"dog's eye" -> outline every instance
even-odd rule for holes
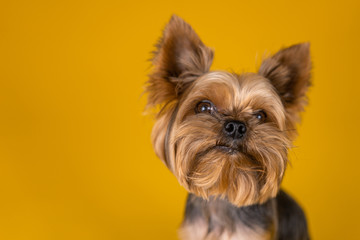
[[[257,120],[261,122],[264,122],[267,116],[265,112],[266,111],[261,110],[259,111],[258,112],[254,114]]]
[[[195,112],[198,113],[207,113],[212,114],[214,112],[215,108],[215,107],[212,102],[211,102],[207,100],[204,100],[200,102],[196,105]]]

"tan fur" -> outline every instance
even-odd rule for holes
[[[309,85],[311,64],[308,44],[299,44],[282,50],[263,61],[258,73],[248,73],[240,74],[218,71],[209,71],[213,56],[213,52],[205,46],[191,27],[181,19],[174,16],[164,30],[163,36],[159,42],[153,60],[154,68],[147,83],[148,107],[161,106],[152,134],[152,141],[157,155],[168,167],[187,191],[206,199],[212,196],[223,198],[239,207],[264,202],[277,194],[287,165],[287,152],[296,133],[295,125],[299,120],[299,115],[306,103],[306,92]],[[248,129],[243,141],[229,142],[223,134],[224,123],[229,120],[243,121]],[[216,107],[217,111],[211,114],[196,114],[194,109],[201,100],[210,100]],[[260,110],[266,112],[267,117],[265,122],[260,122],[253,116]],[[201,239],[196,234],[203,234],[203,230],[189,234],[183,239]],[[232,235],[225,232],[220,236],[205,239],[233,239]],[[237,152],[230,154],[217,146],[229,145]],[[253,233],[246,233],[239,228],[244,237],[235,239],[255,239],[248,237]],[[195,226],[184,226],[184,228],[198,228]],[[199,222],[199,226],[207,224]]]
[[[260,76],[253,74],[240,76],[222,72],[211,72],[198,78],[189,91],[185,92],[170,135],[170,159],[165,160],[164,149],[164,137],[167,130],[166,123],[173,112],[165,113],[160,117],[153,130],[153,142],[158,155],[170,168],[183,186],[189,191],[206,198],[212,195],[217,195],[225,197],[238,206],[252,204],[256,202],[263,202],[277,193],[286,165],[286,150],[289,146],[289,141],[284,134],[285,122],[285,113],[280,100],[268,80]],[[228,114],[230,118],[248,121],[249,127],[254,129],[248,136],[248,142],[242,147],[248,151],[243,154],[229,155],[220,151],[214,150],[198,159],[195,155],[216,145],[221,139],[220,134],[223,122],[206,115],[198,116],[194,114],[194,104],[203,99],[211,100],[221,112]],[[264,109],[272,121],[262,125],[253,124],[252,112],[258,109]],[[250,155],[258,161],[254,162],[249,156]]]
[[[148,81],[147,90],[149,94],[148,99],[148,107],[152,107],[158,104],[168,103],[175,100],[191,82],[204,73],[208,71],[212,63],[213,53],[211,49],[205,46],[192,28],[177,16],[173,16],[165,29],[162,37],[157,44],[157,49],[154,53],[153,64],[155,68]]]
[[[264,60],[259,69],[259,74],[267,78],[271,81],[281,98],[285,108],[287,117],[286,122],[289,136],[292,140],[296,137],[295,124],[300,121],[299,113],[303,111],[304,107],[307,103],[306,93],[311,83],[310,78],[311,71],[310,44],[308,43],[303,43],[281,50],[273,56]]]

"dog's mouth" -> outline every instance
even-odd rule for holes
[[[217,144],[213,146],[212,146],[201,152],[197,153],[196,157],[197,159],[200,158],[205,155],[212,151],[217,150],[222,152],[226,154],[232,155],[240,153],[240,149],[230,146],[221,144]]]
[[[216,145],[215,144],[214,149],[217,149],[228,154],[235,154],[239,152],[239,149],[229,146],[225,145]]]

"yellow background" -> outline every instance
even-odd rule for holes
[[[176,230],[181,221],[186,193],[153,152],[150,140],[152,117],[141,115],[147,98],[141,95],[150,67],[149,58],[154,45],[171,14],[176,13],[192,25],[206,44],[215,49],[215,61],[212,69],[243,71],[255,71],[265,51],[274,53],[281,47],[310,40],[313,63],[313,86],[310,92],[310,102],[300,127],[300,136],[290,154],[293,166],[288,169],[283,185],[303,206],[307,214],[313,239],[360,239],[359,136],[359,103],[360,10],[358,1],[204,1],[182,0],[175,1],[1,1],[0,8],[0,239],[176,239]]]

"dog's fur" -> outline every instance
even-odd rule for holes
[[[180,233],[181,239],[308,239],[306,220],[300,207],[284,192],[279,189],[288,161],[287,157],[291,142],[296,135],[295,126],[306,103],[306,92],[310,84],[311,63],[308,43],[300,44],[283,49],[263,61],[258,72],[238,74],[221,71],[209,71],[213,58],[213,51],[206,47],[191,27],[179,17],[173,16],[164,31],[153,57],[153,71],[150,75],[147,86],[148,98],[148,107],[161,106],[152,134],[152,140],[156,153],[177,178],[179,182],[189,193],[185,217]]]

